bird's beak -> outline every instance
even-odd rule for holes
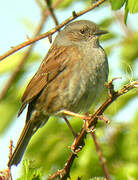
[[[100,35],[98,36],[108,33],[108,31],[102,30],[98,30],[94,32],[94,35]]]

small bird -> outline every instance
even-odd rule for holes
[[[106,31],[100,30],[98,26],[93,22],[86,20],[80,20],[69,24],[65,26],[65,28],[59,32],[46,56],[42,62],[38,70],[29,83],[22,97],[22,106],[18,114],[19,116],[28,104],[28,110],[26,118],[26,122],[20,137],[18,141],[14,151],[8,162],[8,167],[11,167],[12,165],[16,165],[20,162],[28,144],[33,134],[41,127],[47,122],[50,116],[55,116],[66,117],[66,115],[73,113],[77,113],[81,112],[86,113],[89,109],[97,96],[103,91],[104,85],[107,80],[108,76],[108,64],[107,57],[104,50],[99,43],[99,36],[108,32]]]

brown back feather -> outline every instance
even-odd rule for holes
[[[64,47],[60,46],[61,47],[51,47],[51,48],[48,53],[48,54],[44,60],[43,61],[38,70],[29,83],[22,97],[22,103],[23,103],[19,112],[18,115],[19,116],[22,112],[28,103],[32,101],[40,92],[43,88],[59,74],[59,72],[63,71],[70,60],[71,56],[73,56],[74,48],[77,50],[77,48],[73,46]],[[78,57],[74,58],[75,59]],[[79,53],[78,54],[79,56]]]

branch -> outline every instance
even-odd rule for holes
[[[52,16],[53,19],[56,26],[59,24],[56,16],[54,12],[52,7],[51,6],[51,0],[45,0],[47,6],[51,16]],[[48,38],[50,43],[52,43],[52,35],[49,35]],[[58,31],[60,31],[59,29]]]
[[[51,0],[45,0],[46,3],[49,11],[50,11],[50,15],[51,15],[57,27],[58,23],[59,24],[55,14],[52,7],[51,6]]]
[[[9,166],[8,169],[4,169],[1,171],[0,172],[0,180],[12,180],[11,169]],[[9,153],[9,158],[10,158],[12,154],[12,150],[13,144],[12,140],[10,140]]]
[[[88,122],[87,128],[86,128],[86,124],[84,123],[80,132],[76,138],[73,144],[74,150],[76,153],[79,149],[80,151],[84,146],[84,139],[85,139],[88,132],[87,129],[88,128],[92,128],[90,129],[93,130],[97,124],[98,116],[102,115],[103,113],[107,108],[112,103],[119,97],[124,94],[137,87],[138,89],[138,81],[133,81],[129,84],[125,85],[123,88],[118,91],[116,91],[114,90],[113,81],[114,79],[108,83],[107,86],[109,89],[109,97],[98,109],[95,113],[90,116],[91,118]],[[73,152],[72,151],[63,169],[59,170],[53,175],[48,178],[48,180],[52,180],[58,177],[59,177],[60,180],[66,180],[69,176],[70,178],[70,170],[74,161],[77,156],[77,154]],[[81,146],[81,149],[80,148]]]
[[[91,132],[91,135],[95,144],[98,156],[103,169],[105,176],[107,180],[111,180],[111,178],[110,178],[108,170],[106,165],[104,156],[103,155],[101,150],[100,145],[98,142],[95,132]]]
[[[10,87],[14,81],[21,69],[25,63],[27,59],[31,53],[33,49],[34,45],[33,43],[28,49],[23,57],[20,61],[16,68],[15,69],[12,73],[9,79],[6,84],[2,90],[0,94],[0,102],[3,99],[7,92]],[[38,26],[35,33],[34,32],[34,37],[38,36],[42,30],[44,26],[44,24],[47,18],[50,13],[48,10],[42,9],[42,8],[41,6],[42,12],[42,18],[39,25]],[[53,9],[57,8],[57,7],[61,2],[61,0],[55,0],[57,1],[53,4],[52,8],[53,6]]]
[[[80,16],[88,12],[97,7],[105,1],[106,0],[100,0],[94,4],[91,5],[91,6],[84,10],[79,12],[80,13],[73,13],[73,15],[62,23],[57,26],[50,31],[43,34],[34,38],[28,40],[22,43],[17,46],[14,47],[10,50],[5,53],[1,56],[0,57],[0,61],[5,58],[21,49],[28,46],[28,45],[32,44],[37,41],[42,39],[51,35],[61,28],[68,23]]]

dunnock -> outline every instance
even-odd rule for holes
[[[23,95],[22,100],[23,104],[19,113],[20,114],[28,103],[28,109],[25,126],[18,141],[15,149],[8,163],[9,168],[14,164],[16,165],[20,162],[29,141],[34,133],[42,126],[48,121],[48,120],[51,115],[65,117],[65,114],[72,114],[69,112],[75,112],[73,113],[82,112],[86,113],[92,104],[92,103],[102,90],[107,79],[108,75],[108,64],[106,55],[103,49],[99,44],[99,36],[106,33],[106,31],[100,30],[96,24],[90,21],[85,20],[81,20],[69,24],[61,31],[57,35],[46,57],[43,61],[38,70],[31,80],[26,89]]]

